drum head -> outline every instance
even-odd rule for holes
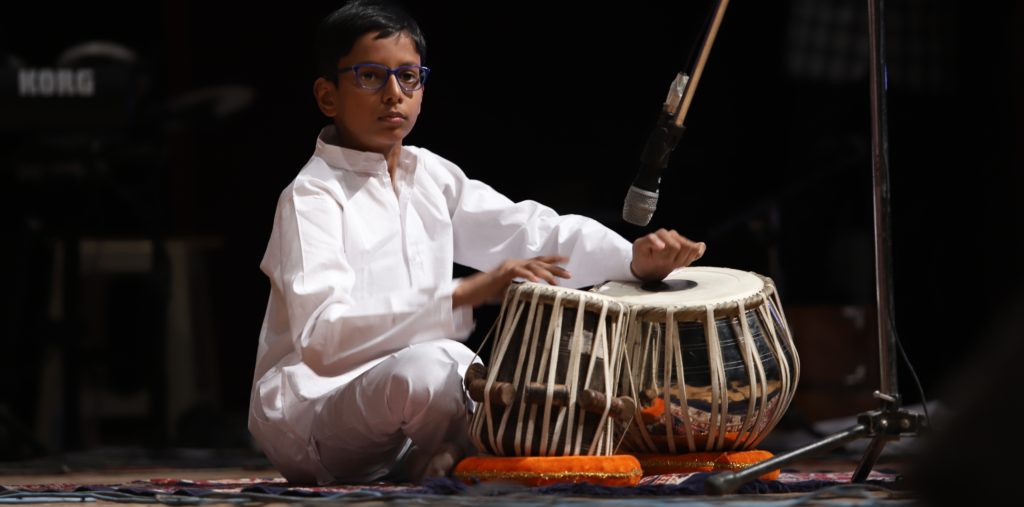
[[[608,282],[594,289],[598,293],[631,304],[652,307],[700,307],[723,304],[748,298],[760,293],[764,288],[764,281],[754,273],[727,268],[711,267],[688,267],[675,270],[661,282],[646,283],[636,282]]]
[[[524,281],[510,285],[506,297],[515,292],[520,293],[520,301],[524,304],[528,303],[534,294],[538,294],[538,299],[543,302],[550,303],[554,301],[557,296],[561,296],[564,305],[568,307],[578,307],[581,301],[586,305],[587,309],[599,312],[603,305],[607,304],[609,313],[615,315],[624,312],[626,307],[623,301],[619,301],[614,298],[592,291],[586,291],[534,282]]]

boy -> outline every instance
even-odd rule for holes
[[[273,230],[261,268],[271,281],[271,292],[260,340],[250,407],[249,428],[271,461],[288,480],[301,483],[362,482],[385,479],[414,481],[447,473],[470,448],[466,434],[467,408],[461,379],[474,354],[461,343],[471,332],[473,307],[499,296],[515,278],[552,283],[569,278],[578,287],[615,279],[657,280],[702,256],[705,246],[663,229],[630,243],[597,222],[580,216],[562,216],[533,201],[514,203],[484,184],[468,178],[457,166],[425,149],[401,145],[417,120],[429,70],[422,66],[426,46],[417,24],[395,6],[356,0],[323,20],[317,35],[319,76],[313,87],[319,109],[334,121],[318,137],[315,153],[279,198]],[[482,270],[478,274],[453,281],[452,262]]]

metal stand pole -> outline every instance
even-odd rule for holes
[[[859,414],[857,425],[807,446],[775,457],[739,472],[724,472],[709,477],[705,483],[705,491],[710,494],[727,494],[765,473],[801,459],[823,453],[860,438],[873,438],[852,478],[853,482],[862,482],[867,478],[887,442],[897,440],[902,436],[916,435],[926,425],[923,416],[902,410],[897,380],[897,350],[892,301],[892,276],[890,226],[887,111],[886,100],[886,84],[883,0],[867,0],[868,13],[872,134],[872,163],[873,167],[876,286],[880,356],[880,389],[873,394],[881,403],[880,410]]]

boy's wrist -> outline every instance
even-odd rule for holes
[[[632,276],[638,280],[639,280],[643,281],[645,279],[639,275],[636,271],[634,267],[634,263],[633,260],[630,260],[629,265],[629,270]]]
[[[464,292],[463,283],[464,285],[464,278],[463,280],[459,280],[451,294],[452,304],[453,309],[458,307],[463,306],[465,297]]]

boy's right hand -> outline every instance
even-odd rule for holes
[[[511,282],[516,278],[522,278],[535,283],[543,280],[552,285],[558,285],[557,278],[570,279],[570,273],[559,265],[568,261],[568,257],[558,256],[540,256],[528,259],[511,259],[504,262],[494,270],[487,272],[481,272],[462,279],[452,294],[452,304],[454,308],[465,305],[477,306],[488,301],[499,299]]]

